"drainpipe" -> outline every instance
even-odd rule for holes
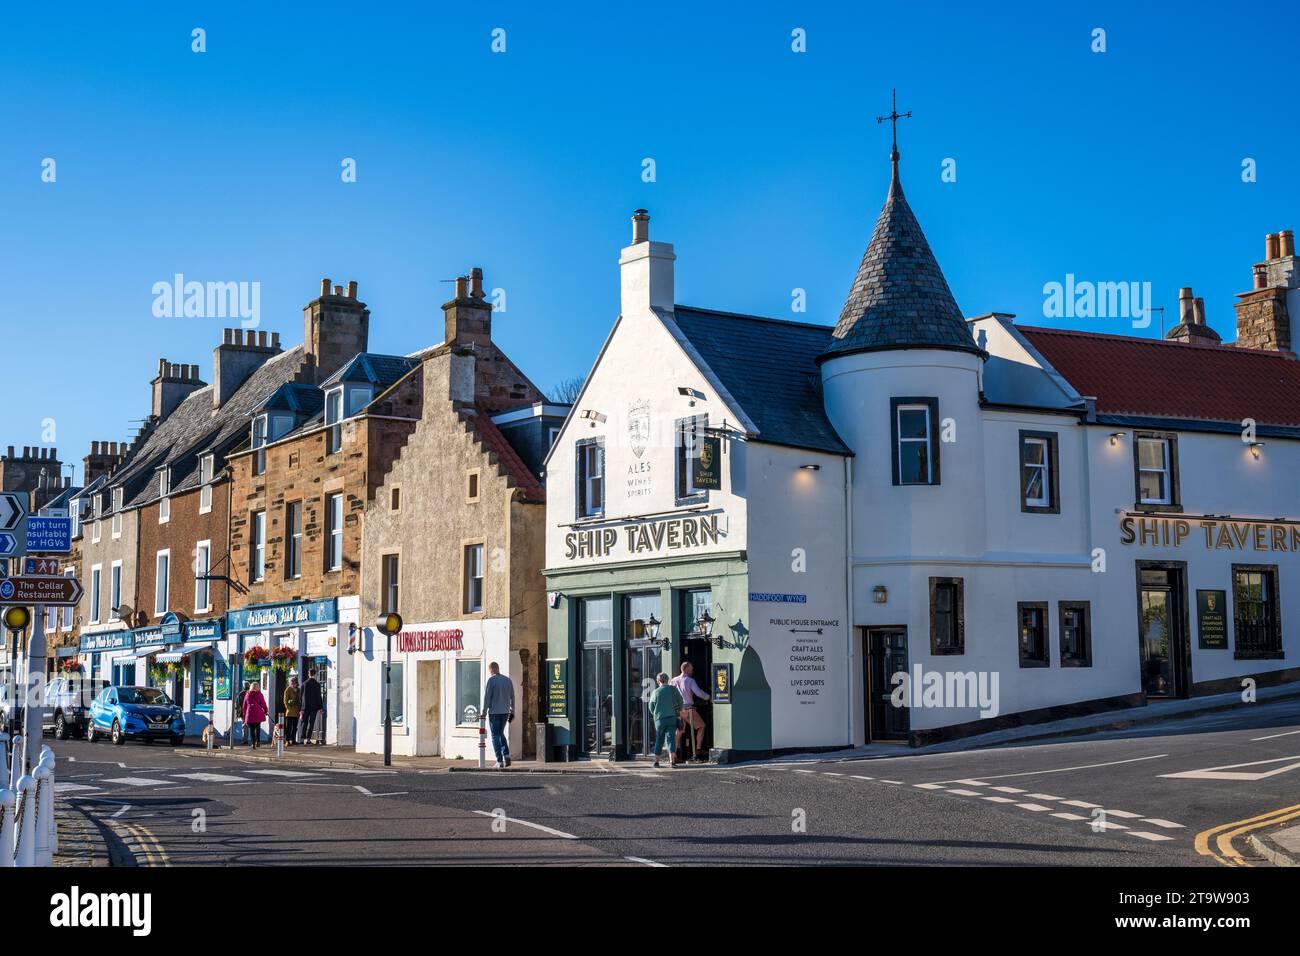
[[[846,455],[844,459],[846,527],[846,608],[848,632],[847,649],[847,673],[849,681],[849,699],[846,708],[848,746],[853,746],[854,707],[853,702],[853,683],[857,679],[853,676],[861,671],[854,667],[856,645],[856,630],[854,612],[854,568],[852,488],[852,457]],[[866,691],[865,686],[863,690],[865,700]]]

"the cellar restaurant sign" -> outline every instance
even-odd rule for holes
[[[601,528],[570,532],[565,535],[565,556],[569,559],[611,557],[621,542],[628,555],[663,553],[716,544],[726,531],[719,526],[719,514],[708,514],[649,520],[633,523],[621,528]]]
[[[1300,523],[1235,519],[1230,517],[1126,515],[1120,520],[1121,544],[1144,547],[1175,548],[1202,546],[1210,550],[1230,550],[1264,552],[1300,552]]]

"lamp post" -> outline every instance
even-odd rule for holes
[[[381,617],[376,626],[386,637],[386,651],[384,669],[384,766],[391,766],[392,732],[391,693],[391,668],[392,636],[401,630],[403,623],[401,616],[394,611]]]

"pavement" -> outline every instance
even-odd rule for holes
[[[1283,865],[1255,845],[1278,851],[1300,822],[1300,698],[1089,734],[935,754],[896,748],[880,756],[841,752],[742,764],[655,769],[645,762],[579,762],[538,774],[519,764],[504,772],[458,773],[416,757],[383,768],[380,758],[321,748],[291,748],[284,757],[239,749],[214,759],[196,747],[60,743],[59,795],[99,823],[126,865],[466,865],[921,865],[934,866],[1049,865],[1108,867]]]

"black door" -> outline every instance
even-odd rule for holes
[[[893,675],[908,672],[907,634],[905,628],[881,628],[867,630],[868,653],[865,660],[866,671],[868,740],[904,740],[908,738],[910,727],[908,708],[895,706],[892,700],[895,687],[892,681]]]
[[[1187,697],[1190,689],[1190,648],[1188,644],[1185,591],[1182,569],[1172,563],[1161,565],[1139,563],[1138,568],[1138,604],[1141,680],[1144,693],[1151,698]]]
[[[689,661],[693,667],[693,676],[698,685],[707,693],[712,694],[712,670],[711,666],[712,652],[712,644],[702,637],[685,636],[682,640],[681,653],[683,662]],[[705,725],[701,754],[707,755],[713,746],[713,719],[711,702],[696,700],[696,708]],[[679,757],[692,756],[692,743],[688,735],[684,733]]]

